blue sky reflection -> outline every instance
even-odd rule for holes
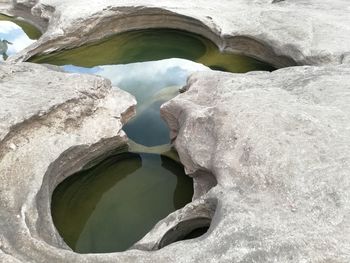
[[[210,70],[206,66],[187,60],[174,58],[157,61],[153,61],[138,63],[134,63],[123,65],[108,65],[89,68],[85,68],[68,65],[62,67],[69,72],[94,74],[102,76],[111,80],[113,85],[127,91],[135,96],[138,102],[137,109],[137,114],[135,118],[123,127],[130,138],[138,143],[148,146],[153,146],[169,143],[168,131],[167,127],[161,118],[159,109],[161,104],[175,96],[179,88],[186,84],[187,76],[196,71]]]
[[[6,21],[0,21],[0,40],[4,40],[5,39],[8,41],[13,43],[12,45],[8,45],[8,49],[6,53],[9,57],[10,56],[17,53],[36,41],[37,40],[31,40],[26,34],[19,26],[12,22]],[[3,61],[3,58],[0,53],[0,61]]]

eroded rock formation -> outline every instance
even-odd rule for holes
[[[232,262],[270,262],[274,260],[278,262],[347,262],[350,258],[350,204],[348,198],[350,190],[350,103],[350,66],[337,67],[300,67],[283,69],[270,73],[231,74],[214,72],[194,74],[189,80],[188,90],[165,104],[161,112],[172,130],[172,135],[181,160],[189,173],[204,170],[210,171],[215,175],[218,184],[216,188],[221,189],[220,206],[213,220],[215,227],[208,240],[213,236],[218,240],[212,242],[211,247],[227,246]]]
[[[116,33],[129,30],[161,27],[181,29],[203,35],[218,45],[221,50],[244,53],[271,63],[278,67],[294,65],[305,65],[338,64],[349,58],[350,42],[350,23],[348,2],[343,0],[301,1],[284,1],[272,4],[270,0],[258,0],[254,1],[238,0],[234,1],[226,0],[215,2],[199,0],[193,1],[181,0],[177,1],[169,0],[158,1],[150,0],[129,0],[75,1],[73,9],[71,0],[43,0],[39,1],[20,1],[27,4],[18,3],[11,12],[15,14],[25,6],[33,6],[31,12],[40,21],[35,22],[41,28],[47,28],[45,35],[35,44],[17,56],[13,60],[25,60],[37,54],[50,52],[65,48],[69,48],[98,40]]]
[[[54,246],[65,247],[61,239],[54,228],[50,214],[50,202],[52,192],[55,186],[73,171],[78,171],[85,165],[100,156],[125,145],[126,138],[121,126],[134,114],[135,100],[130,94],[118,89],[112,89],[110,82],[102,78],[88,75],[69,74],[61,72],[59,68],[53,67],[48,68],[44,66],[28,63],[0,65],[0,176],[1,183],[0,190],[0,205],[1,209],[0,218],[0,262],[10,262],[15,259],[24,262],[54,262],[55,252],[50,252]],[[42,253],[48,253],[45,258]]]
[[[101,155],[124,144],[127,140],[121,130],[122,124],[132,115],[134,100],[130,95],[117,89],[113,91],[108,81],[97,77],[64,73],[41,66],[24,63],[1,65],[0,70],[0,184],[0,261],[7,262],[342,262],[350,262],[350,209],[349,205],[350,119],[350,69],[348,65],[350,50],[350,20],[348,2],[343,0],[281,1],[261,0],[253,1],[178,1],[130,0],[76,1],[73,6],[70,0],[44,0],[39,1],[17,1],[11,8],[7,2],[0,9],[9,14],[19,15],[37,25],[45,33],[40,40],[9,60],[19,62],[40,54],[82,45],[116,33],[134,29],[164,27],[182,29],[203,35],[216,43],[221,50],[244,53],[269,62],[278,67],[309,64],[313,67],[294,67],[267,73],[232,74],[216,72],[196,74],[190,78],[185,92],[162,107],[162,114],[169,124],[174,144],[186,169],[195,179],[195,200],[158,223],[152,231],[136,244],[133,249],[121,253],[80,255],[71,251],[60,238],[51,221],[50,210],[50,195],[57,183]],[[184,222],[192,222],[189,228],[210,220],[211,224],[208,233],[198,239],[178,242],[157,250],[165,242],[162,238],[178,228],[184,230]]]

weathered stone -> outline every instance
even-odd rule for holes
[[[188,173],[204,170],[211,171],[218,183],[215,194],[220,204],[213,219],[211,234],[200,243],[203,253],[211,248],[207,256],[223,258],[214,262],[350,262],[350,256],[350,125],[350,66],[338,66],[336,67],[296,67],[279,70],[271,73],[261,72],[246,74],[234,74],[215,72],[196,73],[189,79],[188,90],[162,106],[162,114],[170,126],[175,146]],[[195,251],[189,244],[188,251]]]
[[[242,0],[213,2],[201,0],[191,1],[118,0],[86,1],[55,0],[27,1],[17,1],[11,9],[7,5],[0,8],[10,14],[22,16],[46,32],[40,40],[10,60],[17,61],[25,60],[37,54],[78,46],[125,30],[161,27],[178,28],[200,34],[214,41],[221,50],[244,53],[281,66],[298,64],[327,65],[327,67],[295,67],[270,73],[233,74],[214,72],[197,73],[190,78],[185,92],[162,107],[162,114],[171,127],[171,136],[188,173],[194,177],[195,189],[194,201],[161,221],[141,240],[131,250],[121,253],[83,255],[72,252],[64,243],[53,226],[50,214],[50,197],[55,186],[67,176],[90,164],[97,157],[125,143],[126,139],[121,131],[121,122],[126,121],[133,110],[134,100],[122,90],[111,91],[110,84],[101,78],[62,73],[31,64],[1,66],[0,153],[0,262],[245,262],[350,262],[350,168],[350,69],[348,65],[350,50],[350,27],[349,6],[346,0],[300,1]],[[141,251],[159,249],[164,236],[186,222],[203,218],[212,222],[208,233],[197,239],[174,243],[157,251]]]
[[[53,249],[49,244],[60,247],[66,247],[54,227],[51,219],[50,204],[51,195],[55,186],[67,176],[79,170],[90,161],[126,144],[126,138],[121,128],[123,123],[127,121],[134,113],[135,100],[130,94],[118,89],[112,89],[110,81],[90,75],[71,74],[60,72],[59,68],[42,66],[28,63],[0,65],[0,182],[0,256],[1,262],[10,262],[11,256],[23,262],[47,262],[56,257],[54,252],[48,252]],[[40,255],[40,250],[46,250],[47,256]]]
[[[221,0],[220,2],[199,0],[192,1],[180,0],[175,1],[169,0],[156,1],[152,0],[112,0],[93,1],[83,0],[75,1],[73,9],[71,0],[40,0],[35,4],[28,0],[15,5],[11,12],[16,13],[24,7],[33,6],[31,12],[35,17],[26,17],[41,28],[48,28],[44,36],[30,47],[16,56],[12,60],[25,60],[37,54],[50,52],[65,48],[70,48],[98,40],[116,33],[129,30],[159,27],[182,29],[202,35],[215,42],[221,50],[244,53],[271,63],[279,67],[297,64],[302,65],[308,64],[313,65],[340,64],[349,55],[350,47],[350,27],[349,2],[343,0],[281,1],[273,4],[271,0],[258,0],[254,1],[240,0]]]
[[[163,106],[162,115],[168,120],[179,155],[189,172],[210,171],[217,180],[218,185],[181,210],[175,212],[156,226],[135,248],[150,250],[156,249],[161,237],[182,222],[198,218],[212,218],[211,229],[199,239],[175,243],[152,253],[132,250],[121,253],[82,255],[71,252],[60,239],[51,222],[49,207],[49,196],[56,184],[71,173],[78,170],[92,158],[121,143],[121,139],[100,139],[118,134],[120,127],[114,116],[126,110],[128,104],[122,109],[104,108],[109,92],[106,88],[90,89],[83,88],[83,92],[66,91],[73,100],[45,111],[47,101],[43,106],[43,114],[36,110],[38,117],[25,121],[21,120],[16,129],[7,132],[7,140],[2,140],[1,149],[7,149],[0,162],[1,176],[1,252],[4,260],[13,257],[21,262],[164,262],[329,262],[348,262],[350,258],[349,244],[350,210],[348,195],[350,188],[349,166],[350,160],[350,116],[350,67],[328,67],[330,68],[298,67],[268,73],[233,74],[214,72],[196,73],[189,81],[188,90]],[[44,67],[27,64],[23,66],[12,66],[13,75],[4,74],[6,79],[26,75],[28,70],[48,71]],[[49,71],[58,77],[51,76],[53,88],[58,84],[54,82],[62,73]],[[71,78],[78,78],[77,83],[82,83],[81,75],[69,74]],[[113,131],[109,127],[113,127],[109,121],[113,121],[119,128]],[[104,123],[103,128],[95,124],[96,118],[100,121]],[[85,76],[99,83],[104,82],[91,76]],[[86,114],[85,107],[97,109]],[[77,91],[82,87],[73,80]],[[131,97],[120,91],[119,96]],[[84,116],[84,123],[76,120]],[[70,117],[76,121],[67,121]],[[45,85],[38,86],[45,90]],[[33,105],[38,99],[33,98]]]

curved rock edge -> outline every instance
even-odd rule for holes
[[[344,43],[348,40],[345,36],[350,34],[350,29],[344,20],[341,29],[336,14],[332,14],[326,22],[318,17],[327,14],[329,10],[319,8],[315,10],[305,10],[305,16],[313,11],[317,17],[313,20],[308,18],[305,23],[297,23],[291,24],[291,21],[282,19],[286,16],[295,13],[295,19],[300,19],[304,14],[286,1],[273,4],[269,1],[260,0],[260,5],[242,4],[238,6],[240,13],[233,13],[238,16],[233,20],[223,10],[223,18],[216,17],[215,9],[208,3],[202,3],[203,7],[197,12],[191,11],[189,5],[180,1],[176,4],[164,4],[160,6],[149,0],[144,0],[135,5],[132,0],[122,1],[117,1],[111,5],[107,0],[97,5],[95,10],[91,7],[84,7],[84,12],[78,14],[71,11],[67,1],[63,1],[59,4],[54,1],[45,0],[34,3],[31,8],[31,13],[39,22],[30,17],[26,18],[46,31],[40,39],[22,52],[9,59],[13,61],[25,61],[36,55],[48,53],[64,49],[69,49],[98,41],[109,36],[127,31],[154,28],[170,28],[184,30],[203,36],[214,42],[221,51],[244,54],[267,62],[278,68],[297,65],[315,65],[338,64],[344,63],[348,59],[350,47]],[[318,39],[324,24],[334,34],[333,39],[322,38]],[[249,15],[258,17],[255,27],[249,23],[240,23],[235,20],[250,20]],[[15,14],[17,9],[22,6],[17,4],[9,12]],[[269,28],[268,23],[275,25],[277,20],[279,25],[277,30],[273,27]],[[331,44],[336,41],[343,44],[339,48]],[[284,26],[291,31],[289,35],[282,30]],[[313,33],[305,26],[312,27]],[[76,8],[85,2],[81,1]],[[335,50],[336,51],[327,50],[327,47]],[[82,31],[80,25],[85,25]],[[281,38],[279,34],[287,35]],[[300,8],[309,8],[301,5]],[[314,43],[317,41],[323,44]],[[233,27],[233,31],[228,28]]]

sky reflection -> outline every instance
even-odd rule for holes
[[[109,65],[90,68],[86,68],[69,65],[63,66],[66,71],[70,72],[94,74],[102,76],[111,80],[113,85],[127,91],[136,97],[138,103],[136,117],[125,125],[124,129],[130,138],[138,143],[148,146],[153,146],[169,143],[169,132],[166,125],[160,116],[160,106],[178,94],[178,89],[185,85],[188,76],[195,71],[210,70],[206,66],[188,60],[173,58],[163,60],[121,65]]]
[[[6,40],[13,43],[12,45],[8,45],[7,56],[10,56],[17,53],[36,41],[29,38],[26,34],[22,29],[22,28],[15,24],[15,23],[7,21],[0,21],[0,40]],[[1,53],[0,56],[0,61],[3,61],[3,57]]]

